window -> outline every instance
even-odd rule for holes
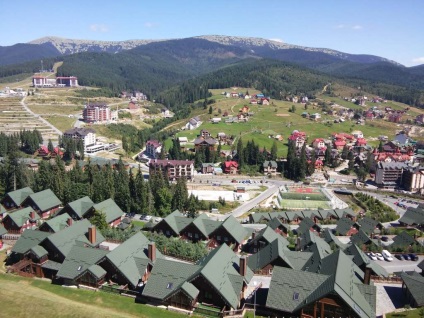
[[[195,238],[198,239],[199,237],[198,233],[195,233]]]
[[[228,237],[224,237],[224,241],[227,242],[228,242]]]
[[[192,233],[190,231],[188,234],[189,239],[190,238],[192,238]]]
[[[206,299],[213,299],[213,298],[212,294],[206,291],[205,290],[205,294],[204,295]]]
[[[166,232],[167,237],[168,236],[170,235],[170,231],[168,229]]]
[[[218,235],[217,238],[218,242],[219,241],[221,240],[221,236]]]

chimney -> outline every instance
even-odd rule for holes
[[[96,242],[96,227],[93,225],[89,227],[88,232],[88,238],[90,243],[93,244]]]
[[[73,220],[70,216],[67,220],[67,225],[70,226],[73,224]]]
[[[33,221],[36,217],[36,212],[35,211],[31,211],[30,213],[30,217]]]
[[[155,242],[150,242],[148,245],[148,257],[153,263],[156,259],[156,247]]]
[[[239,270],[239,272],[241,276],[245,276],[247,271],[247,260],[245,256],[241,256],[243,257],[240,257]]]
[[[366,267],[365,269],[364,278],[364,284],[369,285],[370,285],[371,272],[371,268]]]

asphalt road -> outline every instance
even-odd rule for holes
[[[416,271],[420,273],[421,269],[417,266],[424,258],[424,256],[419,256],[418,255],[419,259],[418,261],[404,260],[403,261],[396,259],[398,258],[393,257],[393,261],[389,262],[384,260],[382,261],[378,260],[374,261],[372,261],[377,263],[387,270],[386,271],[390,274],[391,273],[405,271]]]

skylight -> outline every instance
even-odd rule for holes
[[[293,300],[298,301],[299,301],[299,293],[298,292],[294,292],[293,295]]]
[[[82,268],[82,266],[80,265],[77,270],[78,271],[80,271]]]
[[[170,282],[168,283],[166,288],[168,289],[172,289],[173,287],[173,283]]]

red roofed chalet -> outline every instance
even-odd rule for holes
[[[224,173],[229,174],[237,174],[238,170],[238,166],[239,166],[237,162],[235,161],[228,161],[224,162]]]

